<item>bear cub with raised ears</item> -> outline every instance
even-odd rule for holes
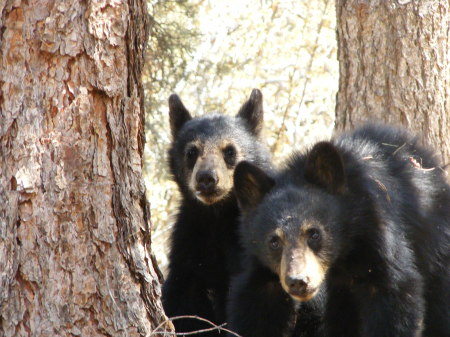
[[[319,297],[325,284],[327,292],[323,323],[326,337],[450,337],[450,188],[441,165],[432,152],[403,129],[377,125],[369,125],[327,141],[318,143],[305,153],[296,153],[281,173],[273,178],[252,164],[242,162],[236,168],[234,181],[237,197],[244,213],[241,234],[249,258],[233,288],[229,310],[231,328],[243,327],[250,331],[254,329],[270,329],[271,317],[286,317],[285,313],[271,313],[271,305],[277,303],[277,312],[290,311],[279,294],[278,301],[273,298],[281,289],[263,278],[278,277],[282,289],[293,298],[304,303],[309,303]],[[257,304],[259,320],[254,313]],[[270,336],[262,331],[258,336]],[[249,333],[243,336],[257,336]]]
[[[241,249],[238,237],[238,219],[240,214],[233,188],[233,176],[236,165],[243,160],[265,169],[271,169],[271,156],[259,138],[263,124],[263,110],[262,93],[254,88],[249,99],[241,108],[236,116],[228,116],[221,114],[208,114],[194,119],[176,94],[169,97],[170,125],[173,140],[169,150],[169,159],[170,169],[181,193],[181,201],[171,237],[171,248],[169,256],[169,272],[162,291],[163,308],[168,316],[195,315],[219,324],[224,323],[230,277],[240,269]],[[177,332],[190,332],[212,327],[210,325],[195,319],[181,319],[173,321]],[[201,334],[207,336],[224,336],[217,331]]]
[[[323,321],[326,299],[326,287],[319,284],[313,293],[304,294],[305,281],[299,277],[310,269],[318,269],[313,263],[307,263],[302,255],[309,246],[314,246],[318,234],[311,232],[307,239],[303,237],[295,215],[289,213],[293,210],[289,207],[295,203],[295,199],[291,199],[288,185],[279,185],[274,197],[268,194],[275,189],[274,185],[284,180],[285,171],[267,173],[263,170],[247,162],[241,162],[236,168],[234,178],[235,191],[242,214],[241,219],[240,237],[244,250],[244,261],[242,271],[232,280],[227,312],[229,329],[243,337],[324,337]],[[320,270],[310,270],[319,273]],[[311,251],[306,253],[310,257]]]

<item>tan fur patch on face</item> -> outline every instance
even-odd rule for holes
[[[299,301],[307,301],[314,297],[323,281],[325,276],[326,269],[323,262],[307,244],[304,236],[299,237],[299,241],[295,247],[286,247],[286,248],[282,255],[280,270],[280,282],[283,288],[290,296]],[[303,294],[292,294],[290,287],[286,283],[287,276],[296,277],[306,281],[307,279],[308,286]]]
[[[280,228],[276,228],[274,232],[275,234],[276,235],[282,239],[284,241],[286,237],[285,236],[285,232]]]
[[[237,163],[243,158],[239,147],[230,140],[223,139],[217,142],[211,141],[203,144],[198,141],[190,143],[187,147],[194,145],[201,150],[188,180],[188,185],[194,195],[202,202],[209,205],[217,202],[228,196],[233,187],[233,179],[234,169]],[[197,173],[203,170],[214,170],[217,177],[218,182],[214,193],[209,195],[204,195],[198,191]],[[236,164],[229,168],[226,163],[224,157],[224,151],[229,145],[233,145],[236,151]]]
[[[222,139],[219,144],[219,148],[221,152],[222,153],[229,145],[233,146],[236,151],[236,156],[235,167],[240,161],[244,160],[242,150],[233,140],[229,139]],[[233,176],[234,168],[233,166],[233,168],[229,170],[232,172],[231,177]]]

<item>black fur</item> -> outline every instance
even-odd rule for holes
[[[262,96],[259,90],[254,89],[249,99],[235,117],[218,114],[207,115],[196,118],[192,118],[177,96],[172,95],[169,101],[173,141],[169,151],[170,168],[182,196],[181,203],[171,237],[171,249],[169,257],[169,274],[163,286],[163,304],[166,314],[170,317],[182,315],[195,315],[209,320],[217,324],[225,323],[225,309],[230,277],[239,270],[241,249],[237,233],[239,212],[232,187],[228,194],[220,200],[211,204],[204,203],[197,197],[188,182],[196,164],[192,162],[192,158],[186,158],[187,144],[206,144],[204,153],[197,149],[197,162],[204,159],[206,150],[211,151],[208,169],[213,176],[232,174],[235,166],[239,160],[247,160],[256,165],[267,168],[271,167],[270,155],[258,138],[263,123]],[[177,332],[189,332],[211,327],[195,319],[182,319],[173,321]],[[226,140],[234,145],[231,150],[218,148]],[[225,335],[214,331],[201,336],[212,336]]]
[[[280,284],[279,276],[268,268],[255,256],[248,256],[241,273],[233,279],[227,311],[229,324],[229,329],[244,337],[316,337],[323,336],[322,318],[324,310],[325,298],[325,291],[321,291],[315,298],[306,303],[300,303],[293,300],[284,290]]]
[[[248,204],[243,229],[244,244],[251,254],[265,257],[260,243],[283,219],[297,227],[301,236],[304,228],[312,228],[320,234],[314,248],[316,258],[324,264],[324,278],[327,290],[327,302],[324,320],[326,336],[333,337],[446,337],[450,336],[450,187],[438,161],[430,150],[419,144],[418,140],[399,128],[370,125],[338,137],[329,142],[321,142],[306,153],[294,155],[284,171],[276,178],[276,182],[257,207]],[[253,290],[253,285],[246,286]]]
[[[271,212],[273,208],[282,208],[283,203],[290,202],[289,198],[283,201],[274,200],[275,204],[268,202],[259,207],[266,194],[270,192],[282,174],[274,179],[259,168],[247,162],[241,162],[236,168],[234,177],[235,189],[239,205],[243,212],[240,236],[246,251],[243,270],[233,281],[227,311],[230,329],[244,337],[316,337],[323,336],[323,330],[322,319],[324,311],[326,292],[324,286],[313,299],[306,303],[301,303],[290,296],[282,287],[280,281],[280,257],[267,248],[270,235],[278,225],[277,221],[283,217],[278,214]],[[289,240],[295,242],[297,237],[296,224],[292,223],[284,228]]]

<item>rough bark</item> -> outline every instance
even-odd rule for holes
[[[0,315],[0,336],[130,336],[149,335],[165,318],[160,302],[159,270],[150,254],[150,218],[142,175],[142,160],[144,141],[143,93],[140,79],[147,33],[146,3],[142,0],[55,1],[51,0],[0,0]]]
[[[423,135],[426,142],[433,145],[442,156],[444,163],[450,163],[450,82],[450,59],[449,55],[450,41],[450,5],[449,1],[429,0],[336,0],[337,18],[338,56],[340,67],[339,91],[337,96],[336,123],[337,129],[348,129],[367,120],[401,124]]]

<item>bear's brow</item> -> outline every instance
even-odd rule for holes
[[[306,218],[308,219],[304,219],[301,224],[301,233],[303,234],[307,231],[312,228],[322,228],[322,226],[321,222],[316,219],[314,219]]]
[[[274,233],[279,237],[282,239],[285,239],[285,233],[282,229],[278,227],[278,228],[275,229]]]
[[[191,141],[186,144],[185,146],[185,150],[189,150],[190,148],[195,147],[199,148],[202,144],[203,143],[199,140],[198,139]]]

